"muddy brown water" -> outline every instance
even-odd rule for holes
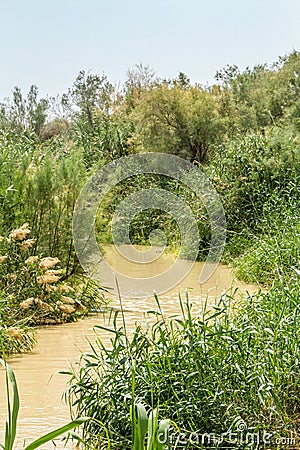
[[[93,342],[98,336],[109,345],[109,332],[101,331],[94,332],[94,325],[108,325],[109,313],[99,313],[74,323],[57,326],[50,326],[38,328],[38,342],[33,352],[29,354],[15,356],[10,358],[9,362],[15,372],[19,388],[21,405],[18,425],[17,444],[15,448],[21,449],[25,440],[27,444],[33,440],[57,427],[61,426],[68,422],[70,417],[68,407],[61,398],[66,389],[68,377],[58,372],[69,369],[69,365],[77,361],[81,353],[89,351],[88,339]],[[230,268],[220,264],[215,272],[207,282],[200,286],[198,280],[203,264],[197,262],[186,278],[176,286],[166,293],[160,296],[161,305],[166,315],[181,314],[178,299],[178,293],[184,294],[188,287],[189,297],[195,303],[195,307],[201,308],[203,304],[203,299],[208,298],[208,302],[214,303],[216,297],[219,297],[224,290],[237,289],[236,295],[243,295],[247,292],[252,293],[258,288],[254,285],[246,285],[235,280]],[[146,312],[157,308],[154,298],[141,299],[132,297],[123,299],[123,305],[127,327],[133,329],[136,322],[145,322],[147,318]],[[0,444],[3,440],[6,412],[6,403],[4,370],[0,370]],[[108,258],[113,257],[117,270],[129,273],[128,263],[113,253],[109,253]],[[153,270],[167,269],[172,261],[173,256],[167,254],[160,258]],[[65,448],[60,441],[56,441],[56,446],[51,443],[43,445],[42,449],[48,449],[73,448],[69,442]],[[135,276],[144,276],[145,266],[137,264],[132,268]],[[110,305],[114,308],[121,308],[118,299],[112,297]]]

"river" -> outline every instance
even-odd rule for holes
[[[89,350],[88,340],[94,341],[97,337],[93,329],[94,325],[108,325],[108,313],[98,313],[77,322],[63,325],[42,327],[38,330],[38,341],[37,345],[32,353],[10,357],[8,362],[14,369],[18,382],[21,404],[18,426],[17,444],[16,448],[22,448],[24,440],[28,443],[45,433],[68,422],[70,418],[68,408],[62,400],[62,396],[65,390],[68,377],[58,372],[68,369],[69,365],[77,360],[80,354]],[[233,288],[238,288],[236,295],[242,295],[246,292],[253,293],[258,287],[254,285],[246,285],[235,280],[229,267],[220,264],[209,280],[200,286],[198,280],[203,264],[198,261],[185,279],[166,293],[160,295],[161,307],[167,315],[180,314],[178,298],[179,291],[183,296],[188,287],[190,299],[200,307],[206,297],[212,302],[225,290]],[[155,300],[151,297],[146,299],[136,298],[132,294],[131,298],[123,298],[123,304],[127,327],[132,329],[137,321],[144,322],[147,310],[156,308]],[[4,386],[4,370],[0,370],[0,443],[3,442],[4,429],[6,413],[6,400]],[[159,264],[159,271],[168,267],[173,257],[169,255],[165,255],[155,264]],[[134,270],[135,276],[144,274],[146,268],[138,263]],[[56,447],[52,444],[45,444],[42,449],[64,448],[61,442],[56,442]],[[114,308],[121,308],[118,299],[111,296],[110,306]],[[99,331],[102,341],[109,343],[109,332]],[[118,270],[128,270],[120,260],[116,265]],[[69,449],[73,447],[69,442],[65,448]]]

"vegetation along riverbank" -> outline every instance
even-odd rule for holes
[[[259,448],[279,448],[284,439],[297,439],[300,414],[299,391],[299,299],[300,276],[299,250],[300,218],[300,53],[295,51],[270,65],[260,65],[240,71],[236,66],[228,66],[217,73],[215,83],[209,86],[194,85],[183,72],[175,79],[159,79],[149,67],[140,65],[128,72],[128,77],[122,88],[113,86],[106,76],[80,72],[70,89],[60,99],[40,98],[34,85],[26,96],[16,87],[10,100],[0,104],[0,346],[3,354],[30,350],[34,343],[35,325],[72,321],[103,304],[102,289],[84,278],[72,243],[72,215],[79,192],[91,175],[106,164],[123,156],[149,151],[170,153],[186,159],[201,169],[218,192],[226,214],[227,240],[222,261],[233,266],[239,279],[263,285],[266,289],[236,302],[225,294],[211,307],[195,315],[189,297],[181,299],[182,318],[167,319],[158,308],[148,329],[137,326],[132,337],[127,335],[125,327],[112,326],[112,339],[110,348],[99,343],[81,358],[81,368],[70,371],[70,383],[67,396],[74,416],[91,417],[81,425],[86,448],[132,448],[132,429],[137,430],[144,414],[157,409],[159,419],[168,419],[168,440],[174,432],[173,448],[204,448],[206,444],[201,440],[205,432],[215,437],[214,448],[252,448],[244,439],[260,439]],[[169,190],[188,204],[198,224],[200,237],[199,260],[204,260],[209,250],[211,231],[206,211],[200,199],[188,188],[166,176],[144,174],[126,179],[108,193],[96,217],[96,237],[99,243],[112,243],[111,224],[113,213],[122,200],[138,190],[154,187]],[[129,229],[131,241],[136,244],[148,244],[151,230],[159,228],[165,230],[170,250],[177,253],[180,245],[180,233],[176,222],[169,213],[154,209],[140,212],[133,219]],[[198,441],[179,443],[178,434],[198,434]],[[230,442],[229,432],[237,433],[236,441]],[[268,442],[263,441],[264,432],[270,434]]]

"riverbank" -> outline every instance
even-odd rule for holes
[[[24,355],[11,356],[8,361],[15,371],[20,390],[21,402],[21,412],[19,426],[19,443],[23,439],[30,440],[68,422],[69,409],[62,401],[61,397],[66,390],[67,376],[58,374],[62,371],[69,371],[68,361],[76,365],[80,355],[90,352],[89,340],[94,345],[98,336],[105,345],[110,346],[111,333],[98,329],[94,332],[94,325],[110,327],[109,318],[110,314],[109,309],[106,314],[92,315],[76,322],[55,326],[37,327],[37,343],[32,352]],[[214,303],[215,295],[219,296],[223,291],[232,287],[238,288],[241,296],[247,291],[253,293],[257,286],[236,282],[230,268],[220,265],[212,279],[200,288],[198,281],[199,274],[202,268],[202,263],[197,262],[187,279],[169,293],[160,297],[161,306],[167,316],[181,316],[180,303],[178,297],[178,292],[184,293],[189,286],[191,298],[200,309],[204,302],[199,300],[208,297],[210,302]],[[144,314],[148,311],[158,309],[154,297],[142,300],[131,298],[123,299],[123,307],[125,311],[125,319],[128,330],[134,330],[136,322],[145,325],[148,319]],[[1,389],[0,398],[1,409],[0,415],[3,419],[6,413],[4,393]],[[119,299],[114,298],[109,305],[116,311],[120,309]],[[169,264],[169,254],[157,265],[165,267]],[[0,383],[4,386],[4,371],[0,371],[1,377]],[[121,316],[118,321],[121,327]],[[53,448],[49,443],[47,448]],[[122,264],[121,260],[115,264]],[[143,270],[140,266],[140,275]]]
[[[37,239],[31,234],[30,224],[26,223],[16,229],[12,230],[5,236],[0,236],[0,354],[4,355],[22,352],[28,352],[34,348],[35,340],[35,328],[40,325],[61,324],[74,321],[86,315],[93,309],[97,309],[104,305],[103,291],[99,284],[82,276],[76,276],[69,273],[67,268],[61,266],[61,262],[57,257],[45,256],[38,253],[34,247]]]
[[[99,340],[82,358],[85,370],[69,373],[71,384],[70,405],[73,415],[83,414],[96,418],[83,425],[84,439],[94,447],[111,444],[111,449],[130,447],[131,432],[130,409],[136,395],[148,409],[160,408],[160,415],[177,423],[178,431],[209,433],[220,436],[225,431],[235,430],[240,422],[251,432],[269,430],[277,437],[287,438],[297,427],[300,417],[299,353],[300,221],[300,136],[299,131],[300,53],[295,51],[271,65],[260,65],[244,70],[229,66],[218,72],[218,83],[204,87],[181,75],[173,80],[144,78],[143,67],[119,89],[112,86],[105,77],[81,72],[62,100],[52,105],[63,114],[54,120],[46,99],[38,99],[37,88],[31,89],[27,98],[17,88],[0,109],[0,345],[2,353],[27,351],[33,348],[32,328],[41,324],[64,323],[55,329],[60,333],[90,311],[99,309],[98,295],[103,293],[103,287],[82,284],[82,269],[84,265],[93,272],[100,261],[97,242],[166,245],[188,258],[204,261],[212,250],[224,248],[211,238],[220,227],[227,239],[221,261],[235,268],[239,279],[266,286],[266,290],[237,301],[217,290],[223,284],[212,277],[208,295],[212,302],[205,311],[191,309],[191,301],[207,294],[190,289],[166,300],[166,305],[180,304],[182,318],[165,319],[163,295],[153,306],[134,296],[134,279],[128,280],[127,290],[135,300],[134,313],[143,306],[161,310],[154,312],[145,328],[132,325],[133,336],[127,336],[124,324],[110,332],[114,339],[102,346]],[[150,268],[141,261],[131,268],[143,278]],[[147,294],[156,288],[155,275],[147,286]],[[171,282],[176,286],[182,274],[180,268]],[[193,279],[188,277],[184,289],[193,287]],[[105,193],[99,208],[93,203]],[[132,265],[126,261],[120,269],[128,270]],[[112,318],[118,319],[121,313],[113,309]],[[114,273],[110,271],[111,279],[115,283]],[[79,252],[74,247],[83,244]],[[112,262],[119,265],[113,254]]]
[[[82,355],[79,366],[70,371],[69,403],[75,417],[88,414],[93,420],[83,425],[83,440],[95,450],[109,445],[111,449],[130,448],[132,427],[129,408],[136,402],[142,403],[148,411],[158,408],[160,419],[170,419],[173,446],[183,436],[194,436],[192,441],[186,440],[184,448],[203,448],[202,441],[195,441],[195,436],[215,436],[219,444],[212,448],[240,448],[252,435],[259,447],[282,448],[278,444],[290,442],[297,448],[299,441],[298,429],[299,411],[299,365],[295,355],[299,340],[299,292],[296,283],[282,279],[275,282],[267,293],[258,292],[237,302],[227,295],[199,310],[187,296],[181,300],[181,317],[169,317],[160,309],[152,314],[152,321],[144,327],[137,324],[132,331],[121,320],[111,325],[111,340],[109,345],[98,340],[91,348],[89,353]],[[263,440],[267,433],[268,441]],[[234,433],[235,441],[231,440]]]

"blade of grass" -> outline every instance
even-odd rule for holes
[[[39,438],[27,446],[26,446],[24,450],[34,450],[44,444],[71,430],[75,428],[85,422],[91,419],[87,417],[80,417],[71,422],[66,425],[55,430]]]
[[[20,403],[18,389],[16,380],[15,375],[11,367],[2,359],[0,359],[0,364],[5,368],[6,372],[6,387],[7,393],[8,415],[8,420],[6,428],[5,439],[5,446],[6,450],[12,450],[16,435],[17,421],[19,410]],[[13,389],[13,398],[12,411],[11,409],[11,405],[9,393],[9,386],[8,381],[10,381]]]

